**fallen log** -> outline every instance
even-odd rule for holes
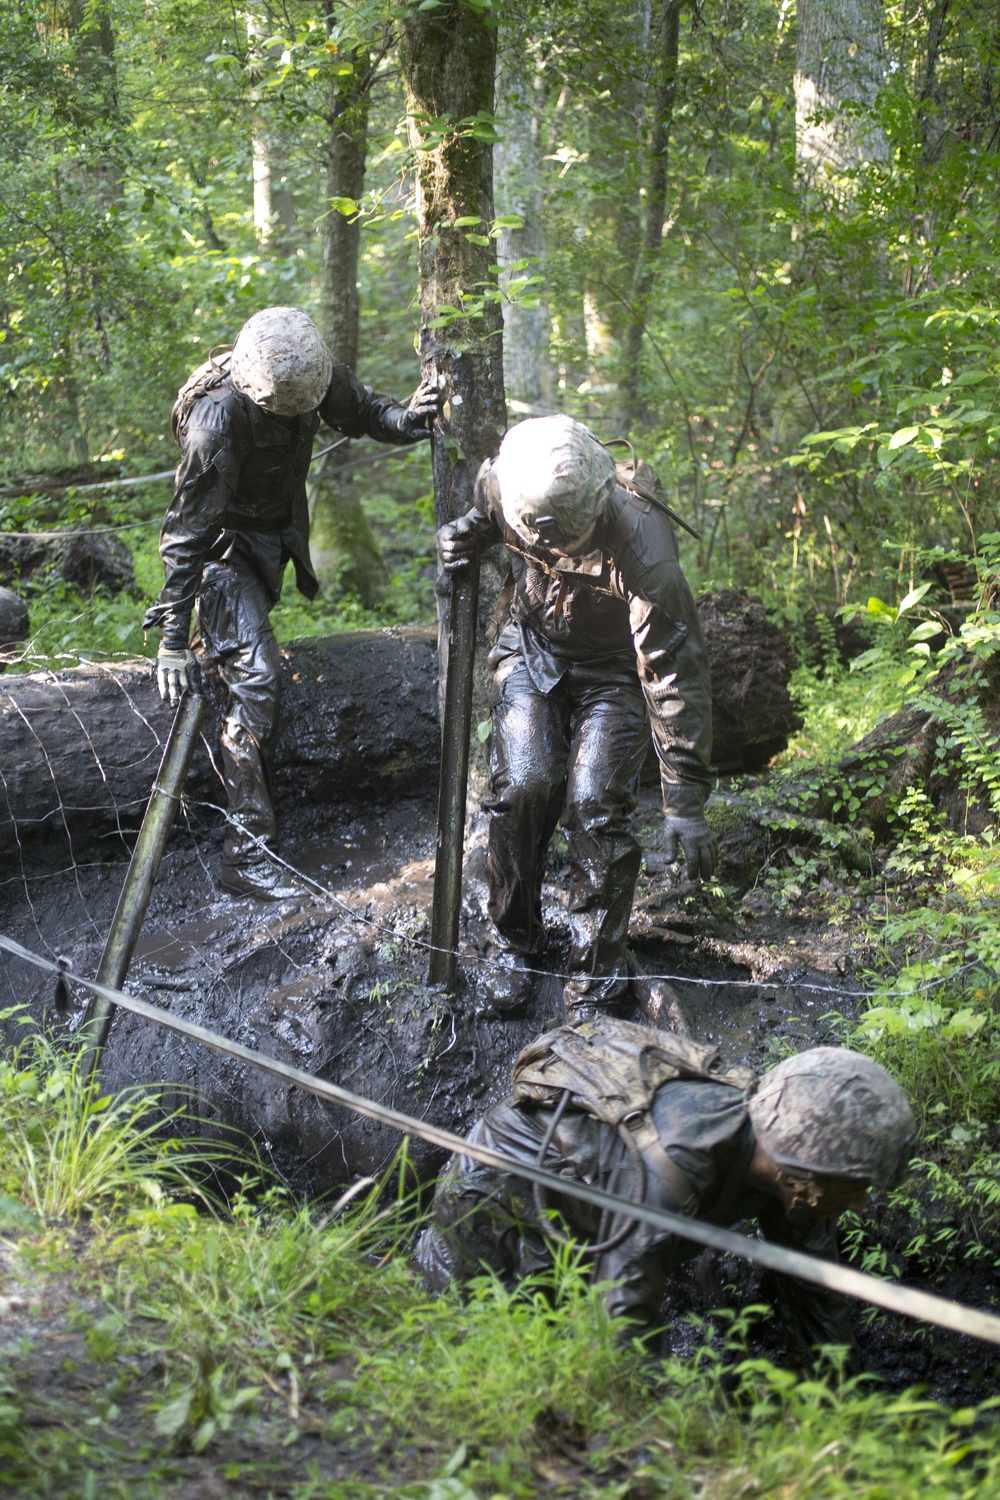
[[[172,715],[159,701],[150,661],[132,659],[3,678],[0,698],[0,850],[25,849],[55,838],[64,843],[123,841],[140,823]],[[275,800],[279,812],[299,803],[316,808],[398,797],[436,785],[439,742],[436,714],[437,657],[434,630],[415,627],[353,633],[294,642],[284,648],[284,699],[275,768]],[[800,722],[786,688],[794,656],[787,639],[767,621],[762,605],[733,590],[699,599],[713,676],[716,762],[722,772],[759,769],[787,743],[787,737]],[[211,752],[217,740],[221,695],[209,672],[207,686],[212,708],[187,788],[190,801],[217,804],[223,799]]]

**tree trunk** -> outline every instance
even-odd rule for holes
[[[652,45],[652,70],[655,80],[651,103],[652,117],[648,148],[642,236],[630,293],[622,344],[622,364],[619,384],[620,424],[627,431],[633,421],[644,419],[645,409],[639,393],[642,343],[659,260],[666,212],[669,135],[676,93],[679,37],[680,0],[663,0]]]
[[[483,460],[496,455],[506,422],[503,374],[502,319],[495,275],[489,270],[496,252],[490,234],[494,217],[492,157],[496,28],[461,0],[450,0],[430,12],[410,11],[400,23],[400,53],[406,89],[410,142],[418,152],[417,203],[422,374],[436,381],[444,399],[431,444],[437,526],[463,514],[471,507],[476,476]],[[479,619],[483,628],[491,616],[507,564],[498,547],[485,557],[480,576]],[[439,683],[443,695],[450,628],[451,593],[442,574],[438,590]],[[475,676],[473,716],[484,715],[489,683],[484,651],[479,651]]]
[[[884,130],[871,115],[886,73],[882,0],[799,0],[795,84],[796,114],[796,160],[804,182],[812,184],[821,172],[833,176],[867,162],[887,162],[889,149]]]
[[[448,0],[433,10],[408,12],[400,23],[400,48],[406,91],[411,145],[418,150],[417,199],[422,368],[424,376],[440,380],[445,399],[434,445],[435,512],[438,525],[465,512],[471,504],[475,476],[482,461],[496,453],[505,422],[502,358],[502,322],[495,277],[490,272],[495,246],[488,236],[494,216],[492,146],[496,28],[461,0]]]
[[[263,249],[280,248],[293,223],[293,202],[290,188],[283,183],[278,163],[283,155],[277,133],[266,124],[261,108],[262,95],[256,86],[256,76],[263,62],[265,50],[261,45],[273,29],[274,22],[269,10],[249,11],[246,18],[249,57],[253,82],[250,90],[253,199],[253,218],[258,245]]]
[[[542,255],[542,167],[537,112],[535,107],[536,75],[522,36],[508,29],[501,32],[501,61],[497,89],[502,137],[495,148],[496,204],[498,217],[518,216],[523,221],[521,227],[504,227],[499,235],[497,260],[502,269],[500,283],[509,299],[503,302],[504,381],[507,399],[532,408],[543,401],[543,371],[548,339],[548,318],[543,306],[524,305],[516,283],[537,274]],[[528,292],[528,305],[536,299]]]
[[[361,227],[359,210],[351,211],[364,193],[371,67],[367,51],[358,48],[348,57],[354,71],[332,78],[329,91],[326,163],[326,211],[321,224],[324,272],[322,322],[334,359],[355,368],[358,356],[360,307],[358,272]],[[311,495],[311,553],[320,585],[357,598],[366,609],[376,605],[387,579],[387,570],[355,486],[349,441],[331,451],[316,477]],[[335,11],[323,0],[327,30],[332,29]]]

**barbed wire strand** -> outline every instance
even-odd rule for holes
[[[376,1122],[454,1154],[471,1158],[490,1168],[523,1178],[559,1195],[571,1197],[616,1215],[625,1215],[720,1252],[732,1255],[892,1311],[1000,1346],[1000,1317],[947,1298],[884,1281],[867,1273],[765,1241],[759,1241],[702,1221],[650,1206],[518,1160],[506,1154],[348,1090],[254,1050],[134,996],[78,975],[59,963],[36,954],[1,934],[0,946],[15,957],[76,984],[120,1008],[230,1058],[236,1059],[277,1079]]]

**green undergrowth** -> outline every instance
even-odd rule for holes
[[[899,1078],[914,1103],[920,1128],[920,1155],[904,1187],[850,1229],[848,1251],[864,1268],[891,1275],[936,1278],[981,1273],[984,1293],[994,1282],[1000,1262],[1000,746],[996,730],[1000,636],[1000,537],[980,537],[978,605],[956,629],[942,635],[942,619],[926,606],[928,585],[917,586],[894,607],[872,598],[863,612],[874,644],[850,665],[837,660],[831,629],[792,677],[806,724],[767,782],[745,793],[772,844],[753,897],[757,908],[847,926],[854,938],[856,976],[869,996],[857,1015],[840,1023],[844,1041],[871,1052]],[[898,735],[881,731],[861,754],[856,743],[903,709],[910,713]],[[913,727],[929,719],[933,727],[925,741],[913,736]]]
[[[747,1354],[747,1333],[758,1309],[724,1321],[690,1358],[652,1364],[616,1335],[601,1298],[569,1250],[550,1274],[530,1279],[514,1294],[484,1276],[465,1297],[429,1295],[410,1267],[413,1224],[404,1154],[383,1184],[364,1183],[335,1204],[305,1207],[259,1177],[223,1193],[214,1174],[216,1151],[149,1131],[135,1099],[109,1100],[84,1079],[71,1049],[29,1032],[0,1066],[0,1244],[5,1265],[0,1388],[0,1493],[30,1497],[263,1496],[476,1500],[555,1493],[619,1500],[653,1497],[883,1497],[919,1490],[928,1499],[995,1494],[1000,1481],[994,1402],[954,1411],[914,1393],[890,1397],[862,1380],[803,1379]]]
[[[87,527],[116,528],[111,545],[126,548],[132,559],[134,588],[116,594],[101,586],[90,591],[68,584],[52,567],[40,566],[22,580],[4,577],[24,598],[29,611],[30,636],[7,671],[23,672],[155,654],[159,635],[143,636],[142,617],[163,586],[163,569],[158,550],[159,526],[170,490],[162,482],[128,491],[102,493],[97,501],[88,492],[69,492],[56,503],[47,495],[0,499],[0,543],[4,533],[43,533]],[[426,487],[425,464],[391,456],[386,463],[370,470],[362,469],[364,506],[385,570],[379,597],[366,607],[348,585],[330,584],[311,602],[295,589],[293,567],[288,566],[283,593],[270,618],[279,641],[388,626],[432,623],[435,617],[435,558],[433,496],[419,491]]]

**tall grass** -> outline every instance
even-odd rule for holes
[[[112,1096],[101,1091],[100,1077],[87,1078],[83,1064],[83,1048],[78,1039],[57,1047],[15,1008],[0,1015],[0,1021],[25,1027],[25,1035],[0,1061],[0,1178],[5,1192],[24,1201],[45,1225],[63,1219],[74,1223],[99,1210],[110,1213],[137,1203],[162,1200],[170,1191],[204,1197],[206,1175],[222,1153],[205,1142],[182,1141],[169,1127],[180,1119],[181,1111],[164,1112],[158,1092],[140,1086]]]

